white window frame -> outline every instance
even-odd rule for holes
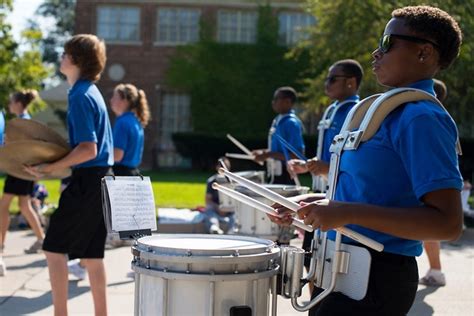
[[[281,44],[291,46],[297,43],[302,40],[308,39],[309,33],[304,30],[316,23],[316,18],[312,15],[308,13],[301,12],[287,11],[282,11],[278,13],[279,31],[279,39]],[[297,22],[293,25],[291,22],[291,16],[296,17]],[[282,16],[287,16],[285,21],[287,25],[282,25]]]
[[[155,36],[155,40],[154,44],[158,46],[169,46],[182,45],[199,41],[201,10],[193,8],[166,7],[161,7],[156,10]],[[189,11],[197,14],[197,23],[195,31],[197,35],[195,39],[181,39],[180,36],[183,25],[179,22],[172,27],[176,27],[176,36],[177,40],[173,41],[168,38],[170,38],[171,26],[167,31],[167,39],[160,39],[160,11],[164,11],[167,10],[176,10],[178,17],[181,12]],[[191,37],[189,31],[188,33],[188,37]]]
[[[218,10],[217,23],[217,41],[223,43],[238,43],[251,44],[255,43],[257,39],[258,17],[258,12],[254,11],[238,10],[229,10]],[[228,26],[224,29],[225,24],[224,19],[224,14],[236,14],[237,23],[236,24],[235,34],[234,38],[227,38]],[[254,23],[253,36],[250,38],[243,38],[243,21],[246,14],[251,18],[255,19]]]
[[[140,7],[135,6],[109,5],[101,5],[96,7],[96,32],[99,37],[103,38],[109,44],[121,44],[134,45],[141,44],[141,11]],[[125,10],[130,9],[134,10],[138,12],[137,31],[137,38],[132,40],[117,38],[107,38],[103,36],[104,35],[99,33],[100,27],[99,28],[101,15],[100,11],[105,9],[118,10]],[[119,28],[115,34],[121,34],[120,26],[124,24],[119,19],[116,21],[114,21],[113,26]]]
[[[166,92],[162,94],[161,103],[162,104],[161,108],[160,141],[160,151],[174,151],[174,146],[172,140],[172,134],[178,132],[183,132],[192,131],[191,99],[189,94],[181,93]],[[182,114],[186,112],[188,116],[188,125],[183,128],[181,126],[183,119],[187,119]],[[167,103],[166,97],[170,96],[173,98],[171,105]],[[186,100],[183,104],[180,105],[181,99]],[[172,124],[168,124],[167,120],[171,120],[173,120]],[[171,110],[171,115],[170,115],[164,111]],[[185,112],[182,107],[189,107]]]

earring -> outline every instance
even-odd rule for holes
[[[348,87],[349,88],[353,87],[349,84]]]
[[[420,57],[420,62],[424,62],[424,57]]]

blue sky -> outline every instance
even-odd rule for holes
[[[13,11],[8,16],[7,21],[12,24],[13,36],[18,40],[21,32],[27,25],[27,20],[33,17],[34,13],[38,7],[44,0],[13,0]],[[46,21],[39,21],[41,25],[45,25]]]

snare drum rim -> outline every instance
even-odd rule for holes
[[[195,256],[197,257],[204,256],[210,257],[215,256],[221,256],[225,257],[234,255],[235,257],[252,255],[265,253],[269,253],[273,248],[277,248],[276,243],[270,240],[247,236],[235,235],[220,235],[198,234],[158,234],[156,235],[143,237],[137,240],[137,243],[134,247],[137,251],[178,257],[179,256],[184,256],[188,258]],[[151,245],[146,243],[148,241],[152,239],[180,239],[196,239],[209,240],[222,239],[252,242],[256,245],[249,248],[239,249],[226,248],[224,249],[191,249],[184,247],[180,248],[172,247]]]
[[[261,279],[270,278],[275,275],[279,272],[280,267],[277,263],[268,270],[250,273],[233,273],[219,274],[201,273],[171,272],[149,268],[148,269],[137,265],[132,265],[132,270],[138,274],[156,277],[171,280],[205,281],[232,281],[255,280]]]

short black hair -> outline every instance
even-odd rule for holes
[[[438,46],[436,47],[439,53],[439,64],[442,69],[448,68],[459,54],[460,48],[462,41],[462,32],[457,22],[446,12],[438,8],[427,6],[409,6],[397,9],[392,12],[392,17],[404,19],[407,27],[414,32],[435,42]]]
[[[355,77],[356,79],[357,89],[360,85],[363,77],[363,69],[359,62],[355,60],[351,59],[343,59],[345,60],[340,60],[333,64],[332,67],[340,67],[346,76]]]
[[[447,95],[447,88],[444,82],[440,80],[436,79],[433,79],[434,83],[434,90],[436,94],[437,99],[442,102],[446,99]]]
[[[290,99],[291,103],[294,104],[297,102],[297,94],[295,89],[289,86],[279,87],[275,92],[275,95],[277,95],[282,98]]]

